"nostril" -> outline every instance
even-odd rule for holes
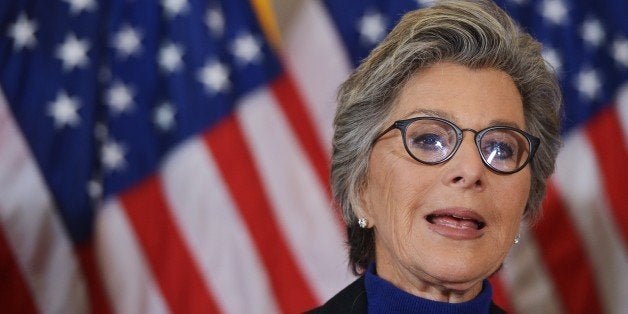
[[[482,185],[482,181],[478,179],[479,180],[472,181],[468,181],[466,177],[465,179],[465,176],[455,176],[451,181],[451,183],[455,185],[466,186],[468,185],[469,186],[481,187]]]

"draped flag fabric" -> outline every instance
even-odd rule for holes
[[[405,12],[427,5],[432,1],[301,0],[280,36],[268,1],[129,0],[3,0],[0,5],[0,313],[297,313],[322,303],[354,279],[347,267],[344,227],[330,197],[328,170],[336,88]],[[628,6],[625,0],[585,1],[549,0],[514,0],[497,2],[544,45],[543,55],[558,74],[565,95],[564,142],[555,175],[550,179],[542,220],[530,229],[524,227],[521,242],[513,248],[502,270],[493,279],[496,301],[512,313],[626,313],[628,306]]]

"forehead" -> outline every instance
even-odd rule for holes
[[[393,110],[393,121],[414,116],[429,115],[421,113],[437,112],[439,116],[453,121],[463,127],[481,128],[493,124],[498,121],[521,128],[525,126],[523,107],[520,94],[511,77],[505,72],[491,68],[477,69],[471,69],[465,66],[449,63],[438,63],[421,70],[416,73],[407,81],[396,100],[395,108]]]

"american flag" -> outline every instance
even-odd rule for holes
[[[354,279],[348,272],[343,227],[329,195],[328,168],[335,90],[347,75],[387,33],[404,12],[427,5],[432,1],[331,0],[291,2],[295,10],[280,35],[269,1],[129,0],[4,1],[0,6],[0,311],[12,313],[212,313],[295,313],[322,303]],[[497,2],[544,44],[544,56],[558,73],[565,95],[564,146],[544,204],[545,216],[535,227],[526,230],[499,274],[492,278],[498,303],[514,313],[627,313],[628,303],[628,4],[623,0],[587,1],[548,0],[515,0]]]

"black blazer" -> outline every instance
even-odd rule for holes
[[[367,305],[366,292],[364,282],[364,276],[362,276],[346,287],[323,305],[307,312],[308,313],[333,314],[340,313],[353,313],[358,314],[367,313]],[[491,303],[489,314],[501,314],[506,312],[493,303]]]

